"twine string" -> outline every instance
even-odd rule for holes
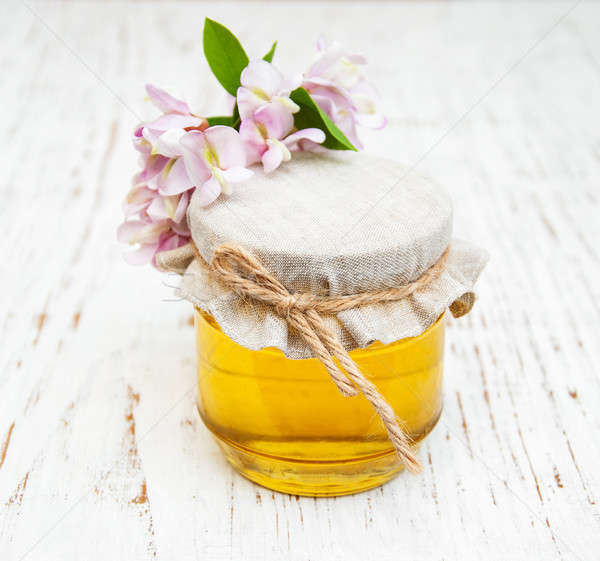
[[[314,354],[321,362],[340,391],[345,396],[353,396],[362,393],[372,406],[381,419],[398,456],[410,472],[417,473],[422,468],[413,451],[411,438],[402,427],[392,407],[379,392],[374,384],[365,377],[337,337],[326,324],[322,316],[336,314],[342,311],[367,305],[401,300],[434,281],[444,269],[448,253],[448,248],[437,261],[415,281],[402,286],[350,295],[327,297],[304,293],[290,293],[264,266],[257,258],[238,244],[227,243],[217,247],[208,268],[217,278],[240,296],[257,300],[271,307],[301,335]],[[194,244],[192,244],[195,255],[203,265],[207,265]],[[336,358],[343,370],[335,363]]]

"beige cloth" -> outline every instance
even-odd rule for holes
[[[251,181],[235,186],[233,195],[221,198],[208,207],[200,207],[193,196],[188,212],[188,220],[196,246],[206,261],[210,261],[215,247],[226,242],[238,243],[254,254],[290,292],[306,292],[336,296],[396,286],[416,279],[436,261],[451,242],[452,212],[449,197],[439,186],[413,173],[397,163],[363,154],[330,153],[323,155],[300,153],[273,173],[266,176],[258,167]],[[325,319],[347,350],[366,346],[375,340],[387,343],[422,333],[456,300],[470,292],[487,259],[487,253],[466,242],[453,240],[444,272],[435,282],[402,301],[366,306],[342,312]],[[162,268],[184,273],[178,293],[213,316],[227,335],[241,345],[254,350],[275,346],[291,358],[306,358],[312,355],[302,338],[289,329],[286,321],[264,305],[243,299],[213,279],[199,263],[193,261],[188,247],[158,255],[157,261]],[[473,302],[466,296],[466,312]]]

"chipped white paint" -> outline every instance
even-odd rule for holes
[[[0,21],[2,205],[0,332],[0,560],[52,560],[314,560],[593,560],[600,546],[600,390],[599,191],[600,153],[600,3],[582,2],[476,106],[472,107],[568,10],[570,3],[304,3],[298,4],[212,3],[36,3],[31,6],[48,27],[17,1]],[[263,53],[274,39],[281,39],[275,61],[290,69],[305,67],[314,38],[322,29],[369,54],[372,76],[379,85],[391,124],[384,131],[364,134],[368,149],[412,164],[450,187],[456,204],[457,234],[481,241],[492,253],[473,314],[449,325],[444,415],[420,453],[427,469],[418,477],[403,476],[380,489],[350,497],[317,500],[280,495],[251,484],[228,469],[194,411],[194,350],[189,305],[171,301],[170,278],[124,265],[113,234],[120,217],[119,203],[136,164],[128,135],[144,108],[143,80],[195,90],[199,111],[223,102],[201,54],[200,28],[206,13],[229,24],[254,54]]]

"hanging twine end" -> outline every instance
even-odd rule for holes
[[[411,474],[415,475],[419,474],[422,470],[422,466],[418,459],[412,454],[401,458],[406,468]]]

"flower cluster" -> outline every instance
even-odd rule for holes
[[[348,53],[335,42],[328,46],[320,40],[317,58],[304,75],[286,79],[271,62],[275,47],[264,59],[250,61],[241,49],[239,68],[231,71],[236,86],[234,111],[231,117],[202,117],[192,113],[188,104],[151,85],[146,86],[148,98],[163,114],[156,119],[140,125],[134,130],[133,143],[140,156],[141,171],[134,176],[133,185],[124,202],[125,221],[118,229],[118,240],[138,247],[124,255],[130,264],[154,263],[157,253],[183,246],[191,238],[185,214],[193,192],[200,205],[209,205],[221,194],[230,194],[232,184],[247,180],[254,173],[247,167],[260,162],[266,174],[272,172],[296,150],[353,149],[362,147],[356,132],[356,125],[383,127],[386,121],[376,110],[376,98],[373,88],[363,77],[358,66],[366,63],[362,56]],[[218,32],[232,34],[214,21],[207,20]],[[227,90],[230,86],[221,73],[214,72]],[[205,25],[205,52],[211,64],[207,47]]]
[[[237,92],[237,103],[241,120],[240,135],[246,148],[249,163],[262,162],[265,173],[269,173],[278,167],[282,161],[288,161],[291,157],[290,150],[299,146],[302,140],[307,140],[321,144],[325,139],[325,133],[317,128],[308,128],[293,132],[294,126],[293,114],[299,111],[300,107],[289,98],[290,92],[301,85],[301,78],[286,80],[280,72],[269,62],[261,60],[252,62],[241,72],[241,86]]]
[[[304,76],[302,85],[312,96],[315,101],[326,113],[356,147],[363,149],[357,133],[356,125],[377,129],[384,128],[387,119],[377,109],[378,96],[375,89],[365,78],[359,66],[366,64],[366,59],[361,55],[348,52],[337,42],[328,45],[322,37],[317,44],[318,56]]]

